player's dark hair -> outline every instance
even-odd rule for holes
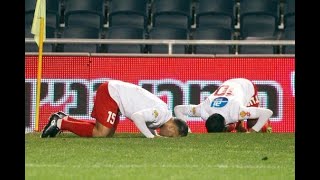
[[[208,133],[221,132],[225,131],[225,124],[224,122],[225,120],[223,116],[217,113],[215,113],[210,116],[209,117],[206,121],[205,125]]]
[[[174,118],[174,122],[176,125],[178,129],[179,134],[181,137],[186,136],[187,136],[188,132],[188,126],[186,122],[178,118]]]

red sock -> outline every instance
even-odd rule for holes
[[[81,122],[85,122],[90,123],[95,125],[95,120],[81,120],[73,118],[69,116],[66,117],[68,121],[72,121]]]
[[[67,130],[72,132],[76,134],[81,137],[92,137],[92,135],[93,129],[95,125],[94,124],[90,122],[86,122],[80,121],[79,122],[74,120],[75,121],[71,121],[63,119],[62,119],[61,128],[61,130]]]

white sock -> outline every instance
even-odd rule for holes
[[[58,119],[57,122],[57,126],[60,130],[61,128],[62,119]]]

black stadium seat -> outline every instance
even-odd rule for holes
[[[145,29],[147,25],[147,0],[111,0],[109,6],[109,27],[120,26],[127,26],[136,27],[140,28]]]
[[[107,31],[105,39],[144,39],[144,30],[140,28],[130,27],[118,26],[120,27],[110,27]],[[104,45],[104,49],[103,52],[110,53],[143,53],[144,46],[139,44],[106,44],[108,45]]]
[[[64,13],[65,19],[65,25],[66,27],[75,26],[83,26],[91,28],[96,28],[100,29],[103,28],[104,14],[104,0],[65,0],[65,5],[64,3],[65,9]]]
[[[153,0],[152,7],[152,15],[153,27],[164,26],[179,28],[189,29],[191,26],[191,0]]]
[[[196,8],[196,21],[197,27],[203,28],[212,27],[217,28],[215,27],[229,29],[233,29],[234,25],[234,0],[199,0],[199,6],[197,10]]]
[[[287,28],[287,27],[290,28],[295,27],[295,0],[286,0],[286,1],[284,5],[284,27]]]
[[[277,31],[279,19],[278,10],[278,0],[240,0],[240,33],[242,38],[253,37],[269,37],[274,36]]]
[[[170,40],[168,39],[183,40],[187,40],[188,38],[188,32],[186,29],[167,27],[154,27],[150,30],[149,34],[149,38],[152,39],[163,39]],[[166,45],[150,45],[149,48],[149,53],[153,53],[166,54],[168,53],[168,46]],[[173,45],[172,49],[172,53],[175,54],[184,54],[188,53],[188,46],[186,45]]]
[[[68,27],[64,28],[61,38],[73,38],[78,39],[76,38],[83,39],[99,39],[101,38],[99,29],[95,28],[85,27]],[[62,52],[85,52],[94,53],[99,52],[100,48],[100,46],[95,44],[75,44],[65,43],[67,44],[63,44],[59,45],[62,50],[60,49]]]
[[[197,28],[194,33],[193,35],[193,39],[198,40],[232,40],[232,32],[230,29],[218,28]],[[194,53],[197,54],[230,54],[232,49],[230,46],[226,45],[194,45]]]

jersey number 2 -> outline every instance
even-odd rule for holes
[[[116,114],[110,111],[108,111],[108,115],[107,122],[110,122],[110,124],[114,124],[116,116]]]

